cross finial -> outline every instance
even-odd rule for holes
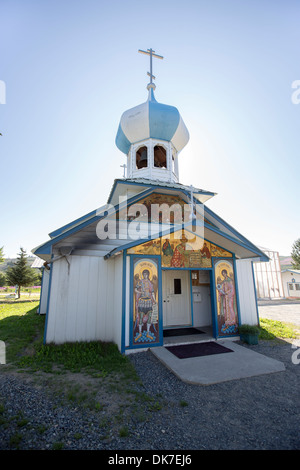
[[[154,88],[155,88],[155,85],[154,85],[152,80],[156,78],[155,77],[152,73],[152,58],[154,57],[159,59],[163,59],[163,56],[162,56],[155,54],[155,51],[151,48],[146,51],[144,51],[139,49],[138,52],[145,54],[150,56],[150,72],[147,72],[147,75],[150,76],[150,82],[148,86]]]

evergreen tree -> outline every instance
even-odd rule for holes
[[[294,242],[294,243],[292,247],[292,251],[291,255],[293,260],[292,265],[294,269],[300,269],[300,238]]]
[[[4,248],[3,245],[0,249],[0,263],[3,263],[5,259],[4,260],[4,256],[3,249]]]
[[[18,294],[17,298],[20,298],[20,291],[21,287],[24,287],[32,285],[36,282],[37,278],[37,274],[34,269],[30,267],[27,263],[27,257],[26,250],[20,248],[20,252],[16,261],[13,266],[7,269],[6,274],[7,283],[11,285],[18,285]]]
[[[0,287],[2,287],[6,286],[6,277],[4,273],[0,272]]]

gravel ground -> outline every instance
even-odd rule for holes
[[[84,410],[79,406],[63,405],[59,399],[20,377],[0,370],[0,449],[29,449],[42,450],[60,448],[81,450],[186,450],[251,449],[285,450],[300,449],[300,403],[299,396],[300,374],[300,364],[292,364],[292,354],[294,350],[289,343],[276,344],[262,341],[257,346],[244,346],[285,363],[287,371],[206,386],[192,385],[184,383],[178,379],[158,361],[150,351],[134,354],[130,358],[142,380],[143,385],[136,385],[142,398],[147,394],[154,397],[152,411],[142,402],[138,404],[138,410],[133,407],[127,410],[126,418],[127,436],[120,437],[120,427],[104,426],[108,418],[103,411]]]

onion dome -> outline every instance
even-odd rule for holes
[[[155,84],[149,84],[148,87],[149,92],[147,101],[126,111],[122,114],[115,142],[117,146],[123,153],[128,154],[131,145],[149,139],[156,139],[164,141],[171,142],[177,153],[181,151],[188,142],[189,138],[189,133],[179,112],[176,107],[157,102],[154,96]]]

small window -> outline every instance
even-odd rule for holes
[[[181,294],[181,280],[180,278],[178,279],[174,279],[174,294]]]
[[[154,147],[154,167],[163,168],[167,168],[167,160],[166,149],[163,147],[158,145]]]
[[[288,286],[289,288],[289,290],[294,290],[294,286],[291,282]]]
[[[139,148],[136,153],[136,168],[139,169],[144,168],[148,166],[148,150],[146,146],[143,146]]]
[[[298,284],[295,284],[295,290],[298,290],[299,292],[300,288],[300,284],[296,283]]]

